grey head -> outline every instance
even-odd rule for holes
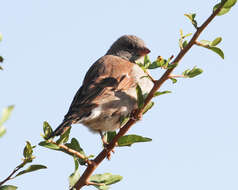
[[[150,53],[150,51],[146,46],[143,40],[133,35],[124,35],[115,41],[107,52],[106,55],[113,55],[118,56],[129,61],[134,63],[143,56],[144,56],[149,53]]]

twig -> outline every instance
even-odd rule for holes
[[[169,78],[187,78],[183,75],[172,75],[172,74],[167,77]]]
[[[71,190],[74,188],[77,190],[81,189],[83,186],[88,185],[90,184],[89,179],[92,174],[94,171],[98,166],[107,156],[110,151],[116,146],[116,142],[117,142],[119,138],[126,134],[133,124],[137,123],[134,119],[130,119],[119,131],[116,136],[115,136],[107,147],[107,149],[103,149],[98,155],[88,166],[81,177],[80,178],[75,185]],[[196,42],[196,41],[202,32],[207,26],[215,17],[220,11],[223,6],[226,2],[227,1],[223,1],[220,7],[216,9],[200,27],[197,27],[197,30],[189,42],[179,53],[175,59],[172,64],[178,64],[184,56],[191,48]],[[175,68],[168,69],[159,80],[155,81],[152,89],[145,100],[143,108],[135,110],[135,115],[138,116],[142,114],[145,107],[151,100],[153,97],[155,93],[161,86],[169,77]]]
[[[11,180],[13,175],[22,167],[19,167],[20,165],[16,167],[9,176],[2,181],[0,183],[0,187],[6,182],[9,180]]]
[[[58,144],[52,140],[48,140],[48,142],[56,145],[60,148],[71,154],[72,154],[79,158],[84,160],[88,165],[91,164],[91,161],[86,157],[80,153],[70,148],[65,145],[61,144]]]

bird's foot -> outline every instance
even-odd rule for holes
[[[104,149],[108,152],[107,157],[108,160],[112,159],[111,158],[111,152],[114,153],[115,153],[115,152],[114,148],[110,150],[109,145],[109,143],[105,143],[107,144],[103,144]]]
[[[136,121],[138,121],[142,119],[143,114],[141,113],[138,114],[138,110],[136,109],[135,111],[134,109],[130,115],[130,118]]]
[[[111,152],[115,153],[115,150],[114,149],[110,150],[109,145],[109,144],[106,140],[104,135],[103,135],[102,131],[99,131],[99,135],[100,134],[104,149],[108,152],[107,157],[108,160],[112,159],[111,158]]]

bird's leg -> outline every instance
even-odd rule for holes
[[[114,149],[113,149],[110,151],[109,152],[108,147],[109,143],[105,140],[105,137],[102,131],[100,130],[99,129],[99,133],[101,137],[101,139],[103,143],[103,147],[107,150],[108,150],[108,152],[107,159],[110,160],[111,156],[111,152],[115,153]]]
[[[138,114],[137,111],[137,109],[136,109],[132,111],[130,115],[130,118],[136,121],[141,120],[143,115],[142,113]]]
[[[102,142],[104,147],[108,145],[108,143],[105,139],[105,137],[102,131],[100,130],[99,129],[99,133],[101,137]]]

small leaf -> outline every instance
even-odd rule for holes
[[[168,69],[172,69],[178,66],[178,63],[172,63],[168,65],[167,68]]]
[[[73,173],[69,176],[69,180],[70,188],[72,188],[76,183],[79,179],[80,178],[79,165],[78,161],[76,157],[74,157],[75,169],[74,173]]]
[[[106,185],[108,185],[116,183],[122,180],[122,176],[118,175],[114,175],[110,173],[106,173],[102,174],[96,174],[90,177],[90,181],[95,183],[99,183],[103,184],[102,183]]]
[[[12,104],[11,106],[7,106],[9,107],[3,109],[2,115],[0,121],[0,126],[4,125],[2,124],[4,123],[8,120],[10,116],[12,111],[14,108],[14,107]]]
[[[201,40],[200,43],[204,46],[210,46],[212,42],[211,42],[207,40]]]
[[[182,73],[185,77],[192,78],[202,73],[204,71],[202,69],[198,68],[195,66],[192,70],[188,69],[186,70]]]
[[[146,106],[143,111],[143,115],[144,114],[148,111],[154,106],[154,102],[149,102]]]
[[[86,157],[85,153],[81,147],[77,139],[76,138],[72,138],[70,143],[66,143],[65,145],[69,148],[70,148],[78,152]],[[85,160],[83,159],[78,158],[78,161],[80,165],[85,165]],[[62,151],[68,154],[70,153],[63,151],[65,150],[59,149]],[[73,154],[72,156],[74,156]]]
[[[107,141],[106,142],[110,143],[112,139],[116,136],[116,131],[110,131],[106,133]]]
[[[154,95],[154,97],[159,96],[164,94],[173,93],[170,91],[161,91],[163,92],[157,91]]]
[[[196,14],[192,13],[193,14],[184,14],[184,16],[186,16],[191,22],[194,26],[196,29],[197,27],[197,21],[195,19]]]
[[[0,126],[0,137],[2,137],[6,132],[6,128],[4,126]]]
[[[217,38],[212,42],[205,40],[201,40],[200,43],[201,45],[200,46],[204,47],[213,51],[219,55],[222,59],[224,59],[224,55],[223,51],[219,48],[214,46],[215,44],[216,46],[219,42],[220,44],[221,38]]]
[[[222,40],[222,38],[220,37],[218,37],[212,41],[211,46],[215,46],[219,44]]]
[[[33,150],[31,145],[29,141],[26,141],[26,145],[24,149],[23,154],[26,159],[29,158],[33,157],[32,156]]]
[[[15,190],[18,188],[16,186],[10,185],[3,185],[5,186],[0,186],[0,190]]]
[[[42,165],[30,165],[27,169],[19,172],[16,176],[16,177],[26,173],[32,172],[38,170],[48,168],[46,166]]]
[[[2,41],[2,34],[0,32],[0,41]]]
[[[1,55],[0,57],[0,62],[3,62],[4,60],[4,59]],[[1,70],[3,70],[2,68]]]
[[[58,144],[62,144],[67,142],[68,141],[71,129],[70,127],[66,132],[64,132],[56,142]]]
[[[130,146],[135,143],[143,142],[147,142],[152,141],[152,139],[144,137],[137,135],[127,135],[120,137],[118,141],[118,146]]]
[[[162,66],[161,62],[157,60],[158,61],[151,62],[153,63],[149,65],[148,69],[155,69]]]
[[[223,7],[226,8],[230,8],[236,4],[237,0],[227,0]],[[222,0],[222,1],[223,1],[224,0]]]
[[[213,51],[219,55],[223,60],[224,58],[224,54],[222,50],[220,48],[216,47],[211,47],[207,48]]]
[[[148,55],[144,56],[144,67],[147,68],[148,68],[151,63],[151,62]]]
[[[182,45],[183,49],[184,48],[186,47],[188,43],[187,40],[185,40]]]
[[[39,143],[39,145],[53,150],[59,150],[60,148],[56,145],[52,143],[45,141],[43,141]]]
[[[139,109],[141,109],[144,105],[144,100],[141,87],[140,87],[138,83],[136,88],[137,98],[137,104]]]
[[[129,121],[130,117],[128,116],[124,116],[123,114],[120,118],[120,126],[123,126]]]
[[[234,6],[236,4],[237,0],[227,0],[227,1],[221,9],[219,13],[218,12],[218,16],[224,15],[225,14],[229,12],[232,6]],[[217,8],[221,6],[221,3],[219,3],[215,5],[213,9],[214,13],[217,9]]]
[[[47,121],[45,121],[43,122],[43,126],[44,136],[43,137],[45,140],[49,138],[48,137],[52,134],[53,131],[50,125]]]
[[[170,79],[174,85],[177,81],[178,80],[174,78],[170,78]]]

